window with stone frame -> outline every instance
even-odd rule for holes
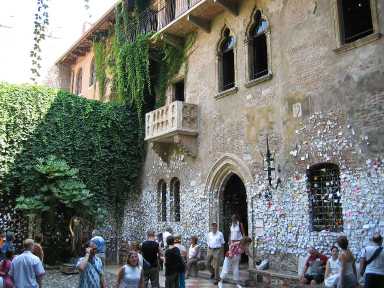
[[[341,39],[342,43],[350,43],[373,33],[374,31],[372,15],[371,4],[371,0],[339,0],[339,12]]]
[[[167,220],[167,192],[166,183],[164,180],[160,180],[158,183],[158,188],[157,186],[158,192],[157,190],[158,198],[158,221],[161,222],[166,222]]]
[[[260,10],[256,10],[253,16],[253,23],[249,31],[248,40],[249,66],[250,75],[249,80],[254,80],[262,77],[268,75],[269,71],[267,37],[268,24],[267,20],[263,18]]]
[[[331,163],[321,163],[311,166],[307,171],[307,186],[309,201],[309,207],[311,226],[311,231],[320,231],[324,230],[336,232],[343,231],[342,206],[340,188],[340,174],[338,165]]]
[[[235,87],[235,55],[234,51],[235,45],[235,37],[231,35],[231,32],[229,28],[225,28],[222,35],[222,39],[219,46],[219,91],[225,91]]]
[[[96,74],[95,63],[95,59],[93,58],[91,62],[90,69],[89,78],[90,76],[89,81],[89,86],[91,86],[95,84],[96,82]]]
[[[171,213],[172,217],[175,222],[180,222],[180,182],[177,178],[173,178],[170,183],[171,193],[171,205],[172,209]]]
[[[80,95],[82,91],[82,68],[80,68],[77,73],[76,78],[76,85],[75,94]]]

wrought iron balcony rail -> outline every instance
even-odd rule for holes
[[[134,42],[139,35],[140,35],[158,31],[158,12],[150,9],[148,9],[143,12],[140,15],[137,21],[138,22],[133,22],[128,25],[127,30],[127,41],[132,42]]]
[[[138,35],[153,32],[158,32],[172,22],[182,15],[194,6],[204,0],[166,0],[163,4],[157,11],[151,9],[147,9],[139,15],[137,23],[131,23],[128,28],[128,41],[134,42]]]

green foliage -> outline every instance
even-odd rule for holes
[[[194,42],[197,34],[190,34],[187,38],[184,47],[175,47],[164,41],[160,41],[161,45],[161,51],[162,57],[160,65],[160,71],[155,86],[155,90],[159,100],[157,101],[156,106],[159,107],[163,106],[165,103],[165,96],[166,90],[171,81],[177,74],[180,70],[182,66],[186,61],[188,56],[187,54]]]
[[[116,7],[116,14],[115,35],[113,43],[113,48],[114,60],[112,70],[114,84],[113,86],[116,91],[117,99],[120,103],[126,101],[134,106],[138,113],[140,120],[144,111],[145,95],[150,89],[149,58],[149,41],[150,35],[138,35],[132,43],[133,31],[136,31],[137,19],[136,14],[128,12],[125,5],[119,4]]]
[[[1,83],[0,91],[0,197],[8,199],[24,196],[18,200],[19,208],[35,210],[43,209],[41,203],[47,203],[40,197],[46,193],[53,193],[65,205],[75,207],[85,199],[91,199],[95,209],[102,206],[114,212],[116,221],[120,219],[129,194],[135,191],[142,160],[143,144],[136,111],[131,106],[91,101],[62,91],[34,86],[17,86]],[[42,176],[44,176],[48,184],[42,185]],[[53,160],[48,155],[54,155],[59,159]],[[63,177],[68,180],[62,182],[57,180]],[[54,184],[48,182],[50,178],[55,179]],[[40,158],[46,159],[43,166]],[[4,212],[1,206],[0,213]]]
[[[45,39],[45,35],[47,28],[49,24],[48,3],[47,5],[48,0],[37,0],[37,7],[36,12],[34,16],[34,26],[33,33],[34,37],[33,39],[34,41],[32,49],[30,52],[31,62],[32,65],[30,70],[32,74],[31,79],[34,83],[40,77],[41,61],[42,60],[41,55],[42,50],[41,49],[41,42]]]
[[[82,181],[78,179],[78,169],[73,169],[67,164],[65,160],[57,159],[54,155],[49,155],[47,159],[38,159],[38,163],[34,167],[39,176],[36,180],[41,182],[41,186],[38,191],[29,196],[21,196],[16,199],[16,209],[20,209],[29,213],[39,214],[50,211],[52,215],[60,205],[64,209],[73,209],[83,216],[88,216],[92,214],[93,207],[90,198],[93,196]]]
[[[101,100],[104,100],[105,93],[105,89],[107,77],[107,72],[106,51],[106,46],[105,41],[98,41],[93,43],[93,47],[95,58],[95,65],[96,79],[98,83],[99,92],[99,96]]]
[[[113,77],[113,86],[119,102],[127,101],[136,107],[140,119],[142,118],[143,108],[146,103],[146,96],[150,94],[157,94],[157,99],[156,106],[159,107],[165,104],[165,95],[166,89],[170,82],[186,61],[188,51],[194,42],[195,36],[193,33],[188,37],[184,47],[177,48],[158,38],[153,40],[153,33],[141,34],[137,32],[140,30],[140,10],[138,5],[133,13],[128,11],[126,5],[120,4],[116,6],[114,34],[113,39],[113,61],[108,61]],[[158,54],[158,62],[159,70],[156,76],[154,83],[151,83],[150,70],[150,53],[155,52]],[[154,51],[150,51],[151,40],[157,42],[158,46]],[[142,3],[143,7],[148,7],[149,3]]]

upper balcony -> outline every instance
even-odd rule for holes
[[[129,27],[132,42],[139,34],[151,32],[155,32],[155,34],[170,35],[181,39],[190,33],[198,29],[201,29],[208,33],[211,31],[211,23],[214,18],[225,11],[228,11],[235,15],[238,15],[239,7],[241,0],[159,0],[155,6],[143,12],[139,17],[139,25],[132,23],[130,29]]]
[[[166,154],[170,146],[169,144],[176,144],[188,154],[192,156],[196,156],[196,138],[198,134],[198,109],[197,105],[186,103],[182,101],[175,101],[167,105],[146,114],[145,119],[145,140],[154,143],[155,151],[161,156],[160,154]]]
[[[163,32],[180,37],[184,37],[197,28],[202,29],[208,33],[211,31],[211,21],[218,15],[227,10],[233,14],[238,16],[239,7],[241,0],[160,0],[158,5],[158,27],[157,31],[161,33]]]

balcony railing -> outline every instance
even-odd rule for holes
[[[172,142],[172,137],[176,135],[186,135],[193,136],[198,134],[198,119],[197,114],[198,112],[197,105],[187,103],[180,101],[176,101],[146,114],[145,125],[146,129],[145,134],[145,140],[151,140],[159,142]]]
[[[159,30],[166,26],[174,20],[179,17],[194,6],[204,0],[167,0],[169,1],[165,1],[165,3],[163,7],[158,11],[158,19],[159,27],[158,25]]]
[[[147,33],[152,32],[157,32],[166,26],[186,12],[194,6],[204,0],[166,0],[159,10],[155,11],[151,9],[148,9],[140,14],[137,23],[131,23],[128,28],[129,34],[128,40],[132,42],[136,39],[138,35]]]
[[[134,42],[139,35],[158,31],[158,12],[153,10],[147,9],[147,10],[141,13],[137,21],[138,22],[133,22],[129,24],[127,31],[128,31],[128,39],[126,39],[130,42]]]

